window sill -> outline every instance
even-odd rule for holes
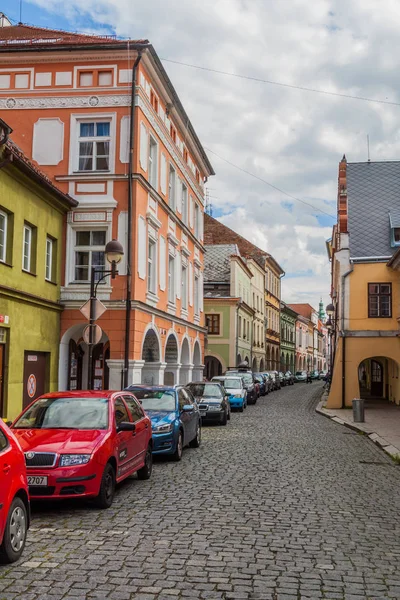
[[[50,284],[51,285],[56,286],[58,285],[57,282],[53,281],[54,280],[45,279],[45,282]]]
[[[152,306],[156,306],[160,298],[153,293],[148,291],[146,295],[147,302]]]
[[[109,170],[94,170],[92,171],[87,170],[83,171],[73,171],[72,174],[75,175],[100,175],[105,174],[103,175],[111,174],[111,171]]]
[[[7,267],[12,268],[12,264],[9,263],[5,261],[0,261],[0,265],[2,265]]]
[[[37,277],[36,273],[31,272],[24,269],[22,269],[22,272],[33,277]]]

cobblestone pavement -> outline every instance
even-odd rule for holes
[[[365,437],[334,423],[315,413],[314,409],[321,395],[321,384],[296,385],[261,399],[242,414],[233,414],[228,427],[205,427],[202,448],[186,449],[181,463],[157,462],[151,481],[130,480],[119,488],[114,506],[107,511],[99,511],[82,504],[64,504],[35,508],[26,551],[19,563],[11,567],[0,567],[0,600],[47,600],[76,599],[155,600],[180,598],[240,600],[318,598],[354,600],[364,598],[400,598],[400,469]]]

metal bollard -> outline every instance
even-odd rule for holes
[[[356,423],[361,423],[365,422],[365,420],[364,399],[353,399],[352,401],[353,415],[353,421]]]

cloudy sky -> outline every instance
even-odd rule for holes
[[[208,189],[213,215],[273,255],[284,269],[283,298],[288,302],[309,302],[317,306],[322,295],[325,305],[329,300],[329,267],[324,242],[330,236],[335,217],[338,163],[344,153],[351,162],[367,160],[367,138],[369,134],[371,160],[394,160],[400,157],[400,106],[352,99],[291,88],[174,64],[164,59],[273,82],[389,102],[400,102],[399,72],[400,12],[398,0],[350,0],[183,0],[23,0],[22,20],[36,25],[74,30],[116,34],[125,37],[149,39],[162,59],[217,173],[209,182]],[[19,0],[2,0],[0,9],[15,21],[19,20]],[[297,199],[293,199],[270,187],[266,181]]]

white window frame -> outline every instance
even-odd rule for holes
[[[188,309],[188,264],[182,264],[181,271],[181,282],[182,286],[181,301],[181,306],[182,310],[187,311]]]
[[[168,200],[170,208],[175,212],[176,210],[176,170],[172,165],[170,162],[169,167],[168,190]],[[171,175],[173,174],[172,181],[171,179]]]
[[[32,244],[32,227],[24,223],[23,235],[22,258],[22,270],[31,273]],[[26,242],[28,245],[28,254],[25,254],[25,248]],[[27,258],[27,266],[25,266],[25,258]],[[26,240],[26,234],[28,234],[28,240]]]
[[[147,238],[147,271],[146,275],[147,285],[147,292],[155,296],[157,291],[157,249],[158,251],[157,240],[153,236],[149,234]],[[154,253],[153,257],[150,257],[150,245],[151,245]]]
[[[200,210],[199,206],[196,201],[195,203],[194,201],[194,234],[197,239],[201,238],[200,237]]]
[[[71,114],[70,121],[70,142],[69,165],[69,175],[78,174],[93,174],[93,176],[115,173],[116,147],[116,113],[109,113],[75,114]],[[106,138],[98,138],[110,142],[109,151],[109,169],[106,171],[79,171],[79,153],[80,127],[80,123],[104,122],[106,121],[110,122],[110,135]]]
[[[54,240],[48,236],[46,238],[45,267],[45,279],[50,282],[53,281],[53,258]]]
[[[185,183],[184,184],[182,180],[182,184],[181,189],[182,189],[181,204],[181,211],[182,217],[181,217],[184,224],[187,225],[188,223],[188,188]]]
[[[158,190],[158,142],[151,133],[149,136],[148,161],[148,180],[150,184],[154,189]]]
[[[77,233],[84,231],[88,231],[92,232],[99,231],[105,232],[105,243],[107,245],[108,233],[107,227],[102,226],[93,227],[87,224],[86,226],[74,229],[74,234],[72,266],[73,272],[72,279],[71,283],[81,286],[82,285],[89,285],[91,276],[92,260],[91,256],[93,251],[99,251],[100,246],[77,246]],[[88,276],[88,280],[78,280],[75,278],[76,260],[76,251],[89,252]],[[105,248],[104,244],[104,248],[102,245],[103,251]]]
[[[175,270],[176,272],[175,257],[171,254],[169,252],[168,257],[168,300],[169,304],[175,304],[176,297],[175,286],[176,288],[175,281]],[[171,265],[172,271],[169,269]]]
[[[3,248],[0,252],[0,262],[1,262],[5,263],[7,258],[7,248],[8,226],[8,215],[5,211],[0,211],[0,218],[4,219],[3,240]]]
[[[200,313],[200,279],[195,273],[194,280],[194,311],[195,315],[199,315]]]

